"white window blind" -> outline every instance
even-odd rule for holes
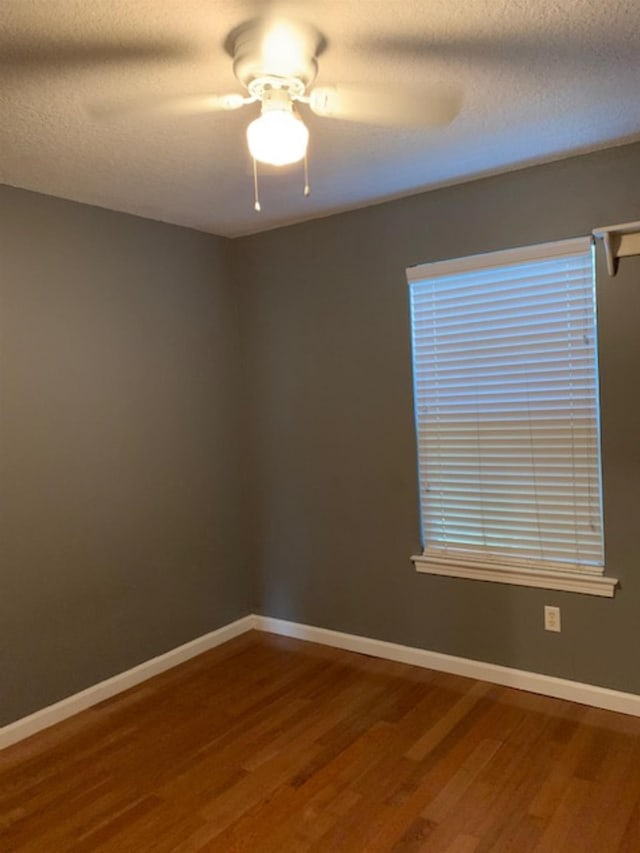
[[[580,239],[411,268],[407,271],[412,315],[414,385],[424,554],[441,562],[474,561],[495,567],[517,565],[603,574],[594,270],[591,240]]]

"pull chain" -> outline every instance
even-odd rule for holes
[[[253,172],[254,194],[254,209],[257,213],[261,211],[261,207],[259,199],[258,183],[257,162],[255,158],[253,158]]]
[[[253,178],[254,200],[254,210],[257,212],[261,212],[261,206],[259,196],[257,161],[253,157]],[[309,183],[308,162],[307,157],[305,153],[303,164],[304,162],[304,188],[303,193],[305,197],[309,197],[311,192]]]
[[[310,192],[308,169],[308,160],[305,152],[304,161],[304,181],[305,181],[303,193],[305,197],[309,197],[311,190]]]

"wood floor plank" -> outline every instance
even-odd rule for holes
[[[474,836],[466,835],[459,835],[446,850],[445,853],[474,853],[477,849],[479,841]]]
[[[640,719],[291,639],[249,632],[0,753],[0,852],[5,853],[242,853],[409,853],[417,850],[432,853],[575,853],[638,853],[640,849]]]

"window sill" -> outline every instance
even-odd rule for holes
[[[443,576],[565,591],[613,598],[618,580],[595,573],[553,569],[549,570],[527,567],[506,566],[498,568],[480,564],[466,563],[462,560],[451,562],[424,555],[415,555],[410,558],[418,572]]]

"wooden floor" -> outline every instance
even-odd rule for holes
[[[124,853],[207,851],[424,851],[454,853],[486,851],[640,852],[640,719],[292,640],[251,632],[0,753],[0,852],[61,853],[65,851],[116,851]]]

